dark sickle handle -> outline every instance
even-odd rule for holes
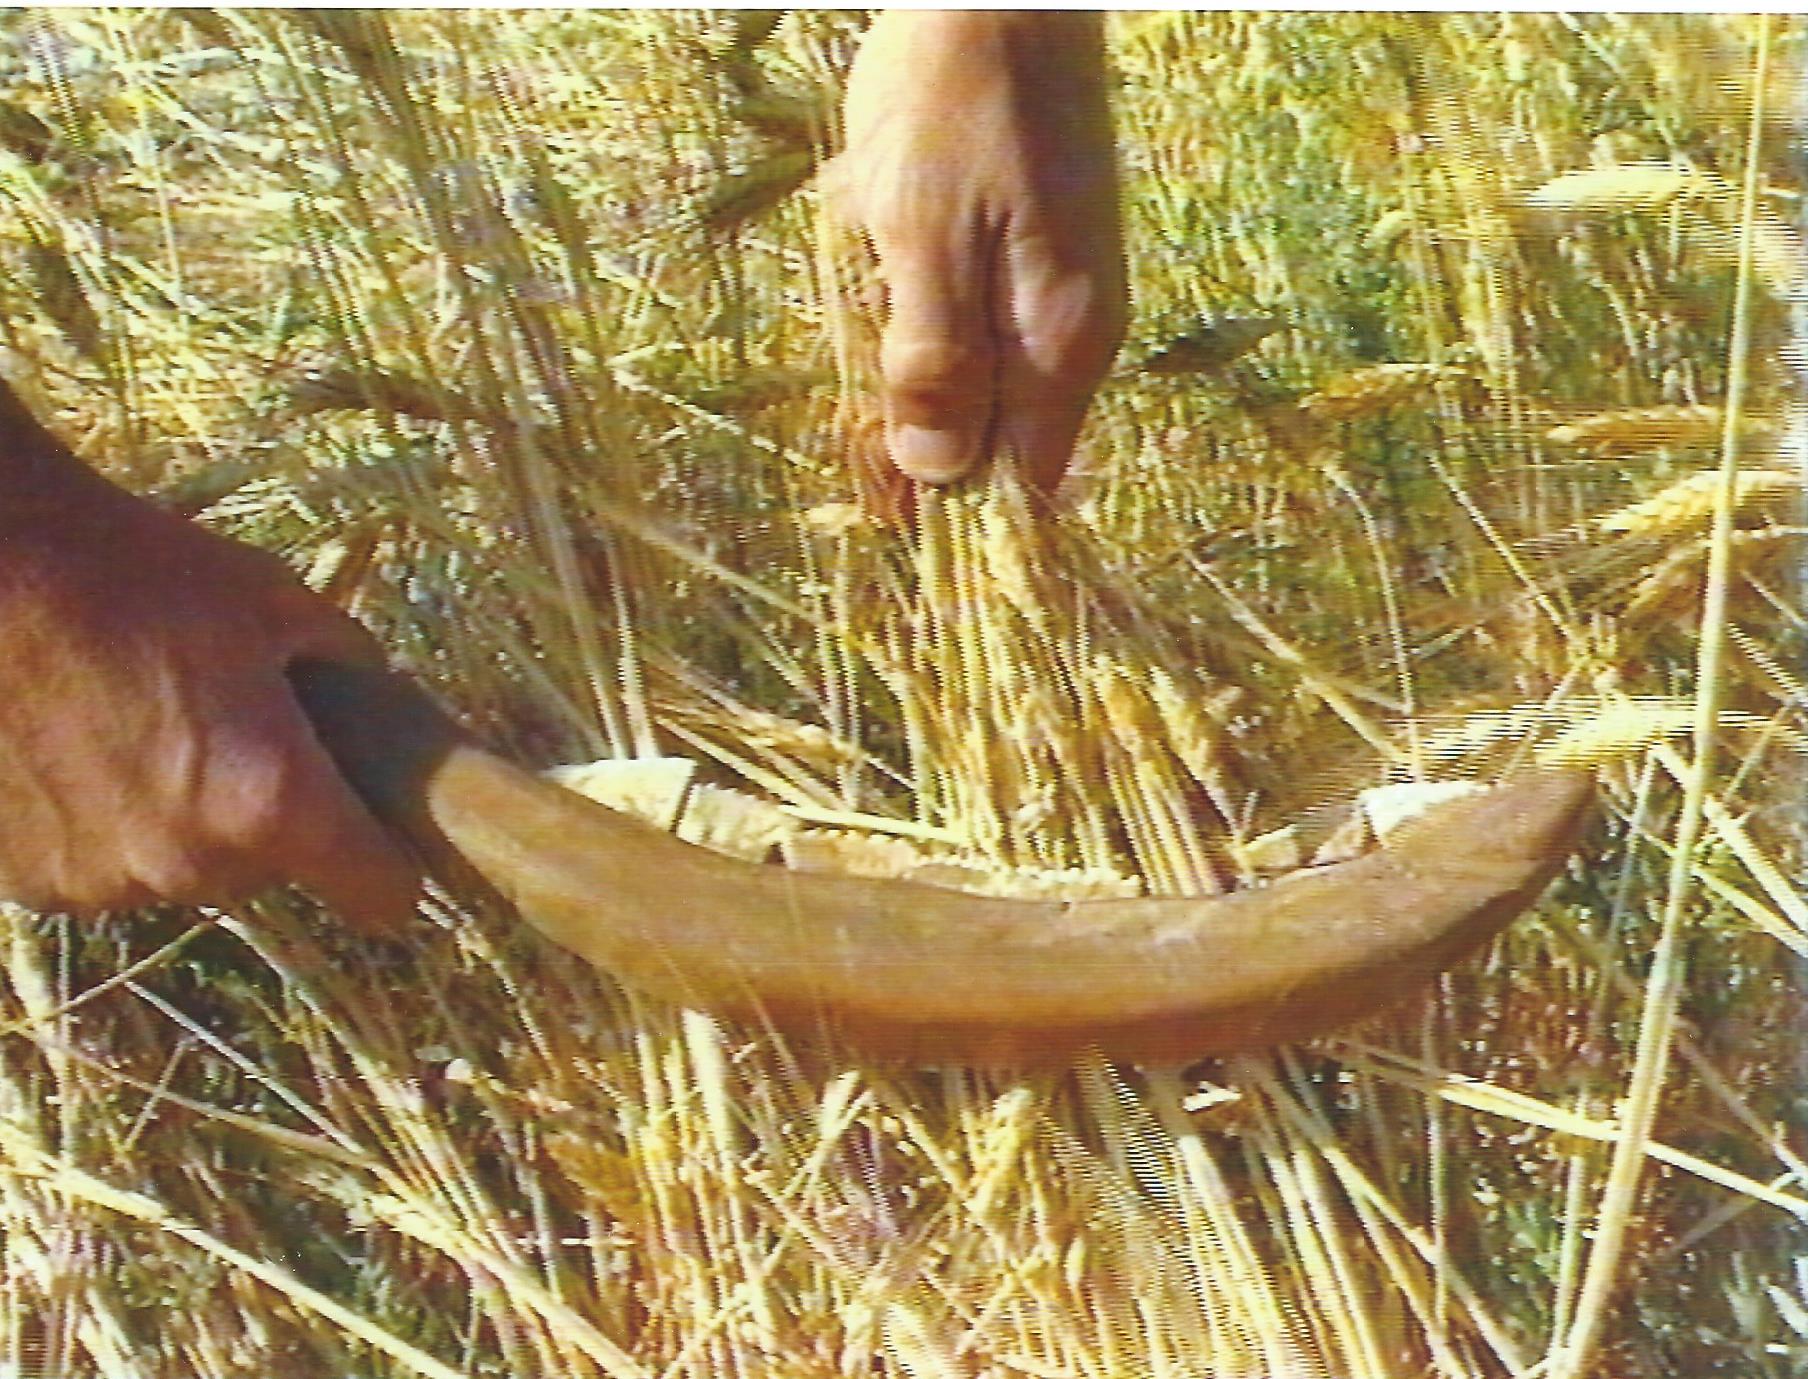
[[[432,816],[429,786],[437,769],[455,748],[470,742],[468,735],[414,682],[400,673],[378,668],[317,660],[300,660],[289,667],[290,681],[323,746],[371,812],[436,871],[454,864],[457,854]]]

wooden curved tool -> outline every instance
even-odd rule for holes
[[[375,812],[437,866],[461,859],[547,937],[641,990],[711,1011],[767,1019],[786,1033],[834,1032],[875,1053],[932,1063],[1010,1065],[1054,1061],[1092,1044],[1116,1059],[1174,1061],[1292,1041],[1357,1020],[1412,991],[1487,939],[1532,903],[1570,850],[1594,793],[1589,775],[1537,770],[1439,807],[1398,829],[1379,850],[1349,862],[1295,872],[1265,886],[1207,899],[1144,898],[1065,902],[982,897],[912,883],[805,873],[719,856],[511,766],[481,749],[410,682],[395,674],[314,663],[296,667],[296,685],[328,748]]]

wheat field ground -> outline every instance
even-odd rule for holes
[[[1109,26],[1136,317],[1056,513],[1035,508],[1005,472],[901,506],[877,454],[870,390],[878,297],[860,243],[826,211],[817,183],[861,18],[847,13],[9,10],[0,23],[0,365],[40,416],[119,482],[285,557],[507,757],[537,767],[646,755],[688,759],[699,825],[729,844],[991,889],[1194,894],[1300,860],[1366,786],[1493,777],[1534,756],[1598,768],[1601,815],[1538,909],[1419,999],[1334,1038],[1175,1069],[1078,1062],[1025,1077],[896,1067],[640,998],[471,897],[435,892],[407,945],[364,944],[297,896],[81,923],[0,908],[0,1374],[26,1376],[839,1376],[1586,1379],[1808,1375],[1808,1132],[1802,1093],[1804,622],[1802,369],[1802,22],[1726,15],[1115,14]]]

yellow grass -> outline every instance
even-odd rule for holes
[[[1486,778],[1533,759],[1598,767],[1603,815],[1542,907],[1407,1008],[1320,1044],[1184,1069],[1077,1065],[1027,1078],[889,1067],[649,1002],[546,946],[476,897],[434,894],[404,955],[360,943],[294,896],[211,914],[160,912],[83,927],[6,910],[0,940],[0,1371],[88,1374],[1184,1376],[1267,1379],[1796,1373],[1802,1363],[1793,969],[1808,941],[1801,895],[1800,470],[1783,426],[1795,387],[1780,362],[1800,185],[1775,118],[1804,54],[1800,22],[1715,16],[1180,13],[1112,21],[1139,339],[1172,339],[1205,317],[1284,323],[1219,370],[1114,376],[1087,431],[1088,477],[1051,518],[1002,470],[894,518],[876,498],[870,386],[879,297],[859,248],[824,219],[813,184],[858,17],[618,13],[69,12],[0,17],[0,334],[8,376],[57,429],[120,479],[291,560],[507,754],[536,767],[654,754],[694,763],[657,807],[686,836],[972,886],[1196,892],[1245,884],[1335,836],[1366,787]]]

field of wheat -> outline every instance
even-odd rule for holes
[[[9,1376],[891,1376],[1008,1379],[1639,1379],[1808,1375],[1808,1123],[1802,1050],[1804,619],[1803,242],[1803,23],[1726,15],[1115,14],[1108,28],[1136,318],[1056,512],[1029,503],[1009,472],[914,496],[886,477],[870,390],[878,297],[864,252],[819,194],[858,14],[29,10],[0,13],[0,366],[40,416],[119,482],[290,560],[500,752],[528,766],[678,757],[692,833],[760,855],[998,891],[1195,894],[1302,861],[1366,786],[1493,777],[1535,754],[1599,769],[1601,816],[1538,909],[1419,999],[1334,1038],[1170,1069],[1079,1061],[1023,1076],[897,1066],[648,1000],[538,939],[498,906],[437,890],[406,945],[364,943],[296,896],[82,923],[0,908],[0,1373]]]

